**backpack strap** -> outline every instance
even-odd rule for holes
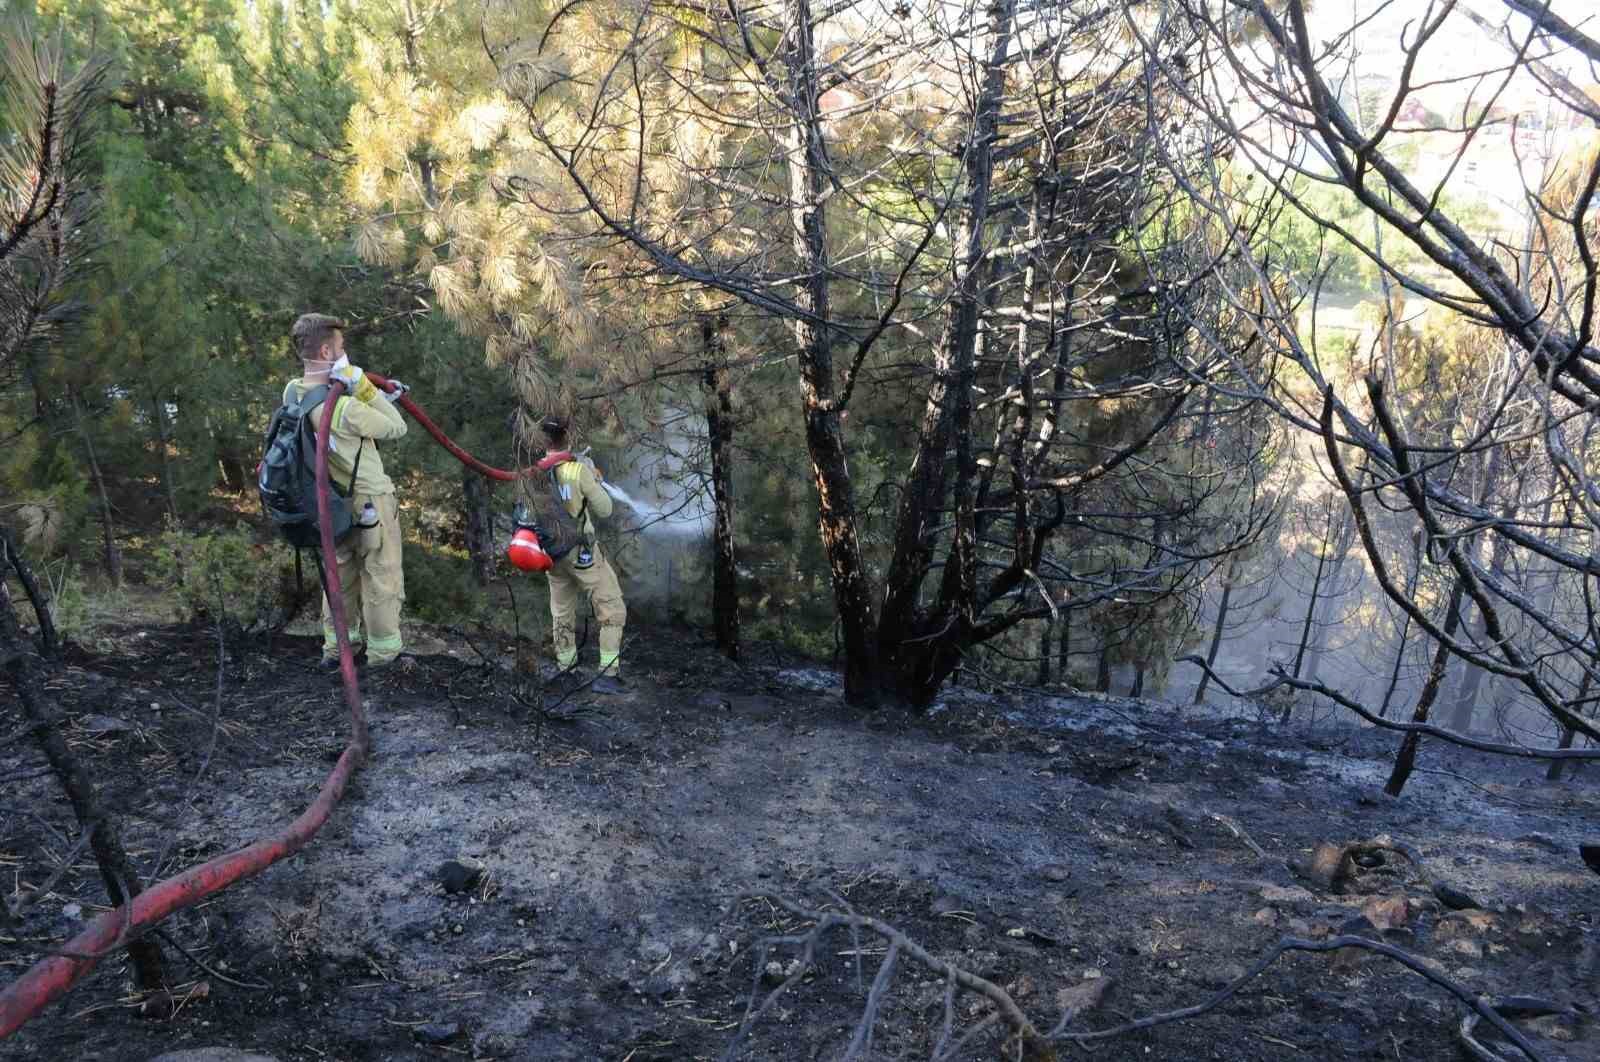
[[[295,406],[302,427],[307,433],[313,445],[309,448],[302,448],[302,456],[307,466],[315,470],[315,428],[308,423],[311,410],[326,400],[331,389],[328,384],[321,384],[308,389]],[[343,492],[348,495],[353,492],[366,439],[362,436],[354,464],[349,484]],[[336,482],[332,480],[330,468],[330,482]]]
[[[569,453],[566,460],[558,462],[547,467],[551,490],[558,504],[565,508],[565,501],[562,496],[560,482],[558,476],[558,468],[574,460]],[[578,526],[580,535],[585,535],[583,528],[583,523],[587,510],[587,497],[582,494],[581,477],[577,483],[579,496],[581,500],[580,509],[576,514],[569,514]]]
[[[359,468],[367,439],[363,435],[358,445],[358,450],[356,458],[353,464],[353,468],[347,493],[353,495],[359,472]]]
[[[308,389],[303,393],[297,405],[297,411],[302,420],[307,416],[312,408],[324,401],[330,390],[329,384],[319,384]]]
[[[315,427],[310,424],[310,415],[312,410],[325,400],[330,388],[326,385],[319,385],[306,390],[297,402],[293,404],[294,414],[297,418],[300,430],[311,443],[311,447],[301,446],[302,462],[309,468],[315,468]]]

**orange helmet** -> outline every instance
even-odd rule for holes
[[[511,564],[521,571],[536,572],[548,571],[553,565],[552,559],[540,544],[537,536],[532,528],[523,526],[516,529],[508,546],[507,556]]]

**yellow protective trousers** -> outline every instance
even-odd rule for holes
[[[368,662],[381,664],[393,660],[403,649],[400,622],[401,607],[405,597],[401,537],[397,499],[393,493],[371,495],[358,493],[349,498],[357,520],[366,504],[371,501],[379,516],[378,526],[371,528],[354,527],[336,548],[335,555],[351,644],[356,650],[365,644]],[[325,658],[337,656],[337,644],[327,599],[324,593],[322,610]]]
[[[581,548],[573,549],[548,572],[554,647],[558,664],[564,668],[571,667],[577,660],[575,617],[579,595],[588,595],[595,616],[599,623],[599,662],[601,671],[615,675],[620,672],[620,650],[626,617],[626,605],[614,570],[597,546],[591,547],[592,563],[579,567]]]

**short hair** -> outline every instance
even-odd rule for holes
[[[300,316],[293,324],[291,332],[299,357],[303,360],[309,360],[315,357],[336,332],[340,332],[346,328],[345,322],[337,318],[319,313],[307,313]]]
[[[545,418],[540,424],[540,428],[551,445],[562,445],[567,441],[569,430],[569,422],[564,418],[558,415],[552,415]]]

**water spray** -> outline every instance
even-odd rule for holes
[[[637,520],[637,527],[624,529],[627,533],[662,534],[677,537],[703,536],[707,533],[704,517],[693,512],[684,512],[688,505],[675,512],[668,512],[656,504],[636,499],[623,488],[609,481],[602,480],[602,486],[613,498],[631,510]]]

